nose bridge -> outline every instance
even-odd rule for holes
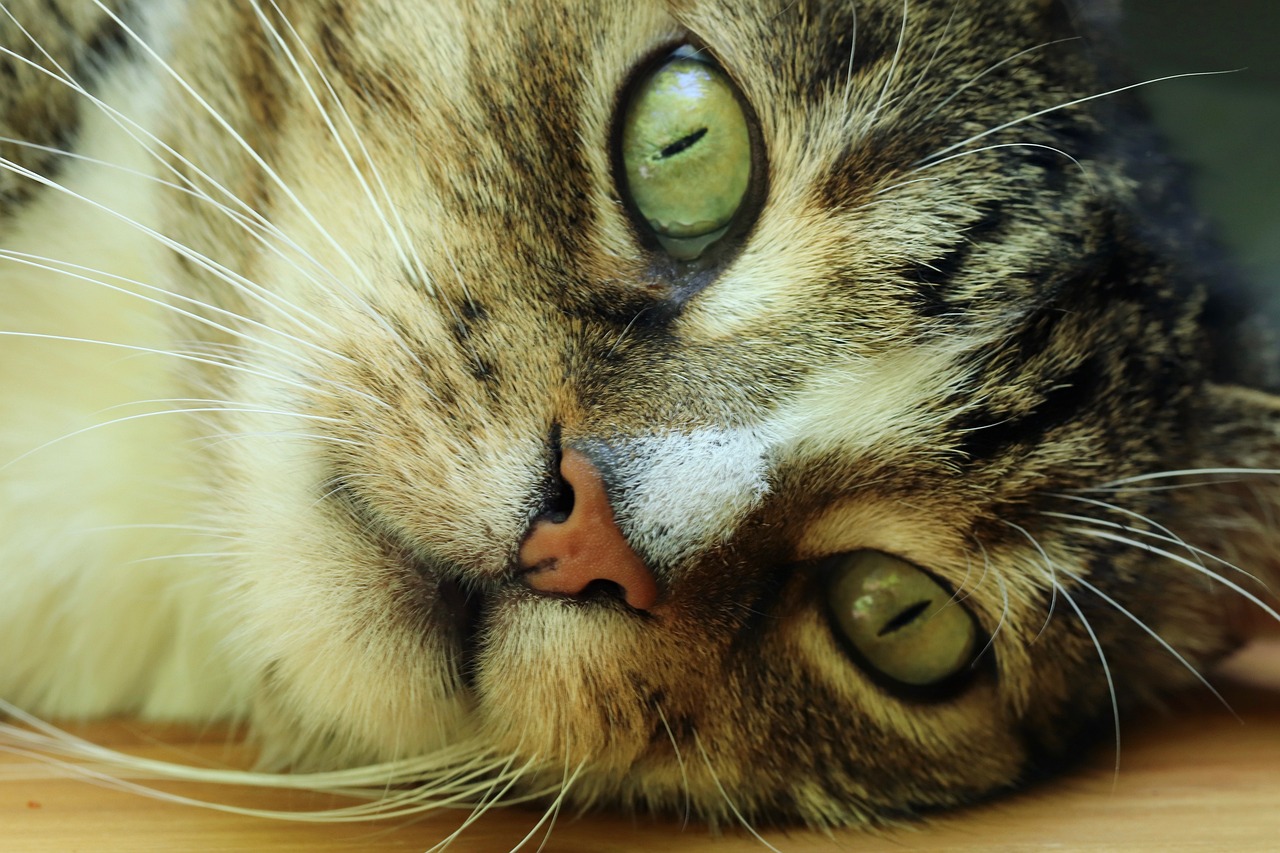
[[[654,574],[627,541],[617,524],[602,474],[588,456],[579,449],[564,449],[560,463],[560,475],[572,491],[573,506],[565,518],[543,518],[536,521],[520,547],[519,562],[524,582],[533,590],[551,595],[578,596],[593,584],[601,581],[614,584],[620,589],[627,604],[637,610],[649,610],[657,601],[659,593]]]

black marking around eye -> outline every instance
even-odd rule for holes
[[[709,131],[705,127],[691,133],[663,148],[660,153],[660,159],[667,159],[687,150],[699,142]]]

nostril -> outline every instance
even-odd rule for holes
[[[563,475],[563,453],[560,437],[560,428],[558,424],[553,427],[551,438],[553,452],[552,466],[540,509],[535,518],[557,524],[564,523],[572,514],[575,502],[574,486]]]
[[[573,486],[558,473],[548,489],[540,517],[557,524],[564,523],[572,514],[575,503],[575,495]],[[557,473],[560,466],[557,457]]]
[[[596,599],[611,599],[623,602],[627,602],[627,590],[618,582],[602,579],[593,579],[574,597],[585,600]]]

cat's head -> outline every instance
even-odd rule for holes
[[[1203,464],[1214,441],[1269,401],[1207,387],[1200,292],[1139,212],[1141,182],[1120,166],[1146,138],[1126,128],[1066,10],[1052,2],[475,2],[436,4],[367,0],[347,3],[193,4],[179,69],[219,115],[216,120],[176,87],[167,139],[207,174],[176,164],[200,187],[215,177],[272,224],[184,195],[170,211],[181,239],[240,276],[220,280],[189,259],[182,273],[201,296],[247,319],[210,345],[244,370],[212,371],[200,380],[247,411],[219,417],[209,476],[225,497],[218,511],[237,534],[225,604],[238,612],[237,652],[262,673],[256,725],[285,760],[319,764],[417,754],[463,739],[539,762],[552,782],[573,771],[578,800],[744,814],[831,823],[883,818],[971,800],[1020,782],[1112,718],[1113,707],[1183,682],[1233,641],[1223,615],[1233,594],[1205,574],[1226,570],[1180,542],[1199,495],[1124,480]],[[560,581],[532,531],[568,524],[590,508],[623,568]],[[1261,431],[1227,443],[1239,464],[1266,440]]]

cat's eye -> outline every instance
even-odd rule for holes
[[[969,669],[974,659],[978,633],[974,618],[945,587],[918,566],[879,551],[857,551],[832,559],[826,578],[828,603],[833,624],[864,664],[879,675],[895,683],[917,688],[941,684]]]
[[[620,154],[625,190],[633,205],[663,249],[678,260],[693,260],[726,234],[747,197],[753,169],[752,137],[743,103],[735,86],[725,73],[701,53],[688,47],[678,50],[640,80],[633,89],[622,116]]]

